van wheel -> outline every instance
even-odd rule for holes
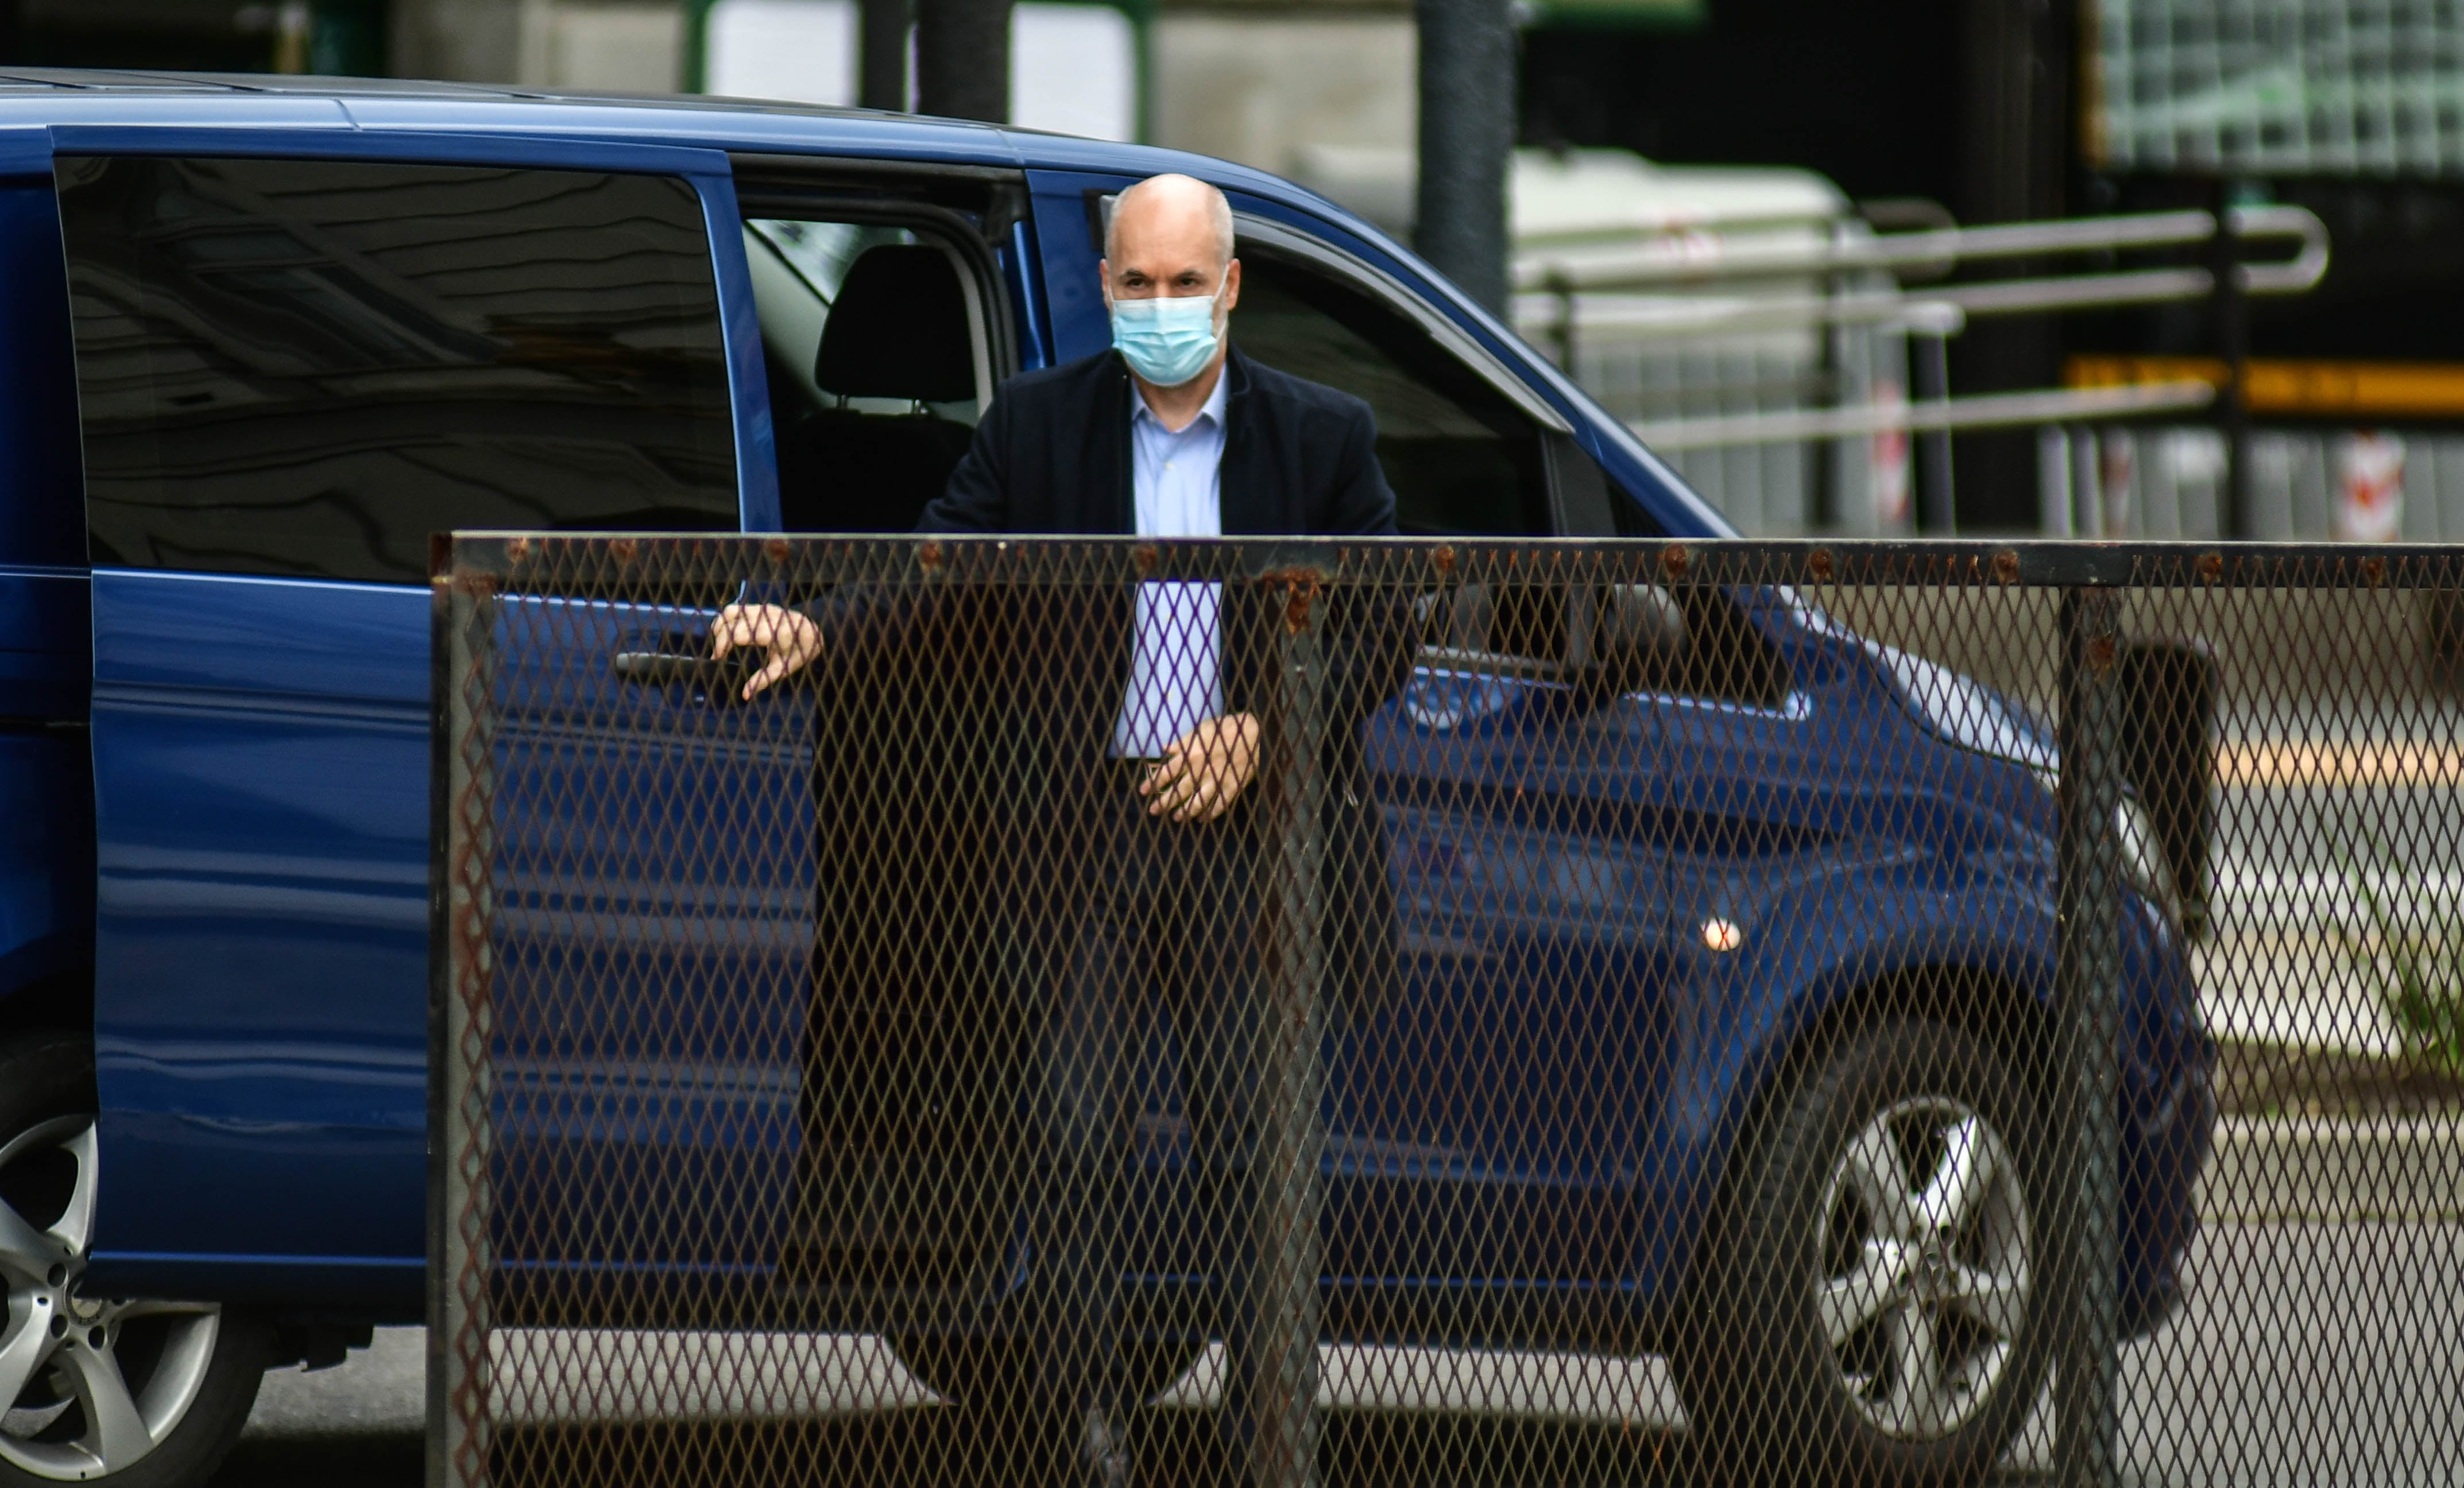
[[[255,1318],[210,1303],[89,1297],[83,1287],[99,1180],[91,1055],[83,1039],[37,1034],[0,1045],[0,1278],[9,1292],[0,1336],[0,1486],[58,1482],[106,1483],[118,1488],[185,1488],[208,1479],[233,1443],[253,1406],[271,1347],[267,1330]]]
[[[1827,1050],[1772,1109],[1771,1126],[1743,1142],[1723,1207],[1700,1246],[1691,1322],[1672,1360],[1702,1462],[1733,1480],[1963,1484],[1980,1480],[2026,1421],[2048,1362],[2042,1232],[2053,1163],[2031,1094],[1987,1048],[1961,1028],[1907,1019],[1861,1031]]]

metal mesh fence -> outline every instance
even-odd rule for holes
[[[2460,558],[2423,550],[1946,544],[669,539],[472,536],[439,560],[432,1476],[445,1484],[1722,1482],[2447,1483],[2464,1470],[2464,895],[2455,871]]]

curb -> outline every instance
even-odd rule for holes
[[[2412,1221],[2464,1217],[2464,1113],[2431,1117],[2338,1120],[2304,1117],[2233,1117],[2218,1123],[2213,1149],[2201,1172],[2197,1213],[2205,1223],[2238,1223],[2311,1220]]]

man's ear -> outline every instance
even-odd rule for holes
[[[1223,310],[1227,314],[1238,305],[1242,266],[1237,257],[1227,262],[1221,292],[1223,298]]]
[[[1109,260],[1099,258],[1098,266],[1099,287],[1109,312],[1111,302],[1109,267]]]

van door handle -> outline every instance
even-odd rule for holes
[[[732,706],[740,702],[740,689],[753,670],[748,659],[735,658],[715,659],[698,655],[662,650],[658,651],[621,651],[611,658],[611,671],[620,682],[642,688],[690,688],[693,702],[716,706]]]
[[[703,657],[661,651],[627,651],[616,653],[612,660],[612,670],[619,680],[637,686],[665,686],[703,683],[715,677],[724,663]]]

